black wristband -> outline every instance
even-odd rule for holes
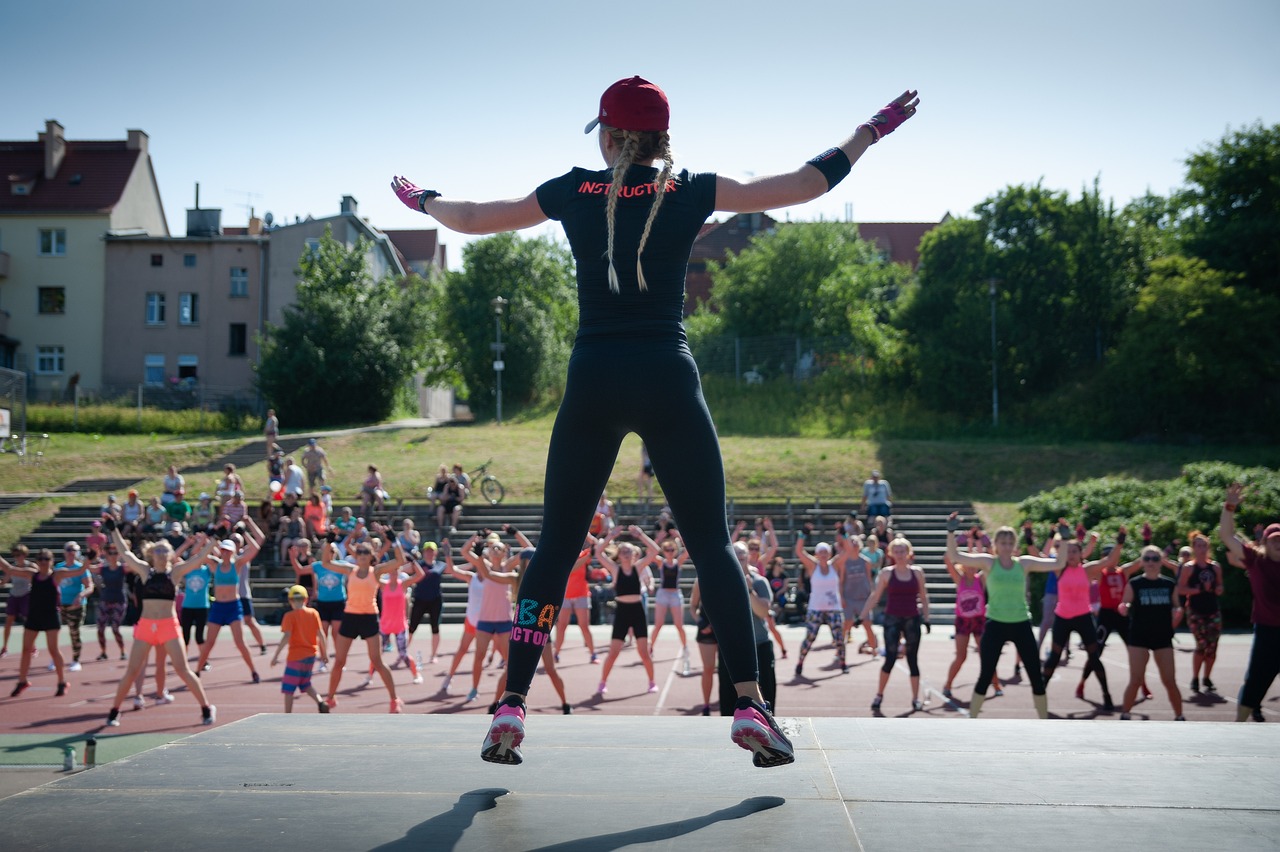
[[[828,184],[827,191],[832,189],[851,172],[851,164],[846,154],[839,148],[831,148],[806,162],[820,171],[826,179]]]
[[[426,201],[442,196],[440,192],[433,190],[423,190],[421,194],[418,197],[417,202],[420,212],[426,213],[425,206],[424,207]]]

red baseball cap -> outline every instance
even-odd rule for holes
[[[1280,523],[1272,523],[1265,528],[1263,536],[1264,541],[1274,536],[1280,536]]]
[[[655,84],[638,76],[634,76],[614,82],[601,96],[599,114],[585,126],[584,133],[589,133],[601,124],[621,130],[642,131],[666,131],[669,127],[669,104],[665,93]]]

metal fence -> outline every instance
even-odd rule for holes
[[[166,410],[238,411],[260,413],[263,403],[260,393],[253,388],[215,386],[196,382],[180,381],[157,385],[144,384],[130,385],[105,385],[97,391],[81,391],[78,396],[79,404],[105,403]]]
[[[703,375],[730,376],[750,384],[780,378],[801,382],[811,379],[830,369],[838,368],[851,375],[868,374],[872,364],[851,338],[809,338],[793,336],[758,337],[725,336],[706,336],[693,342],[691,349]]]

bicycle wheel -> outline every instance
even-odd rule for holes
[[[490,473],[481,479],[480,489],[482,496],[488,501],[490,505],[496,505],[501,502],[505,495],[505,490],[499,480]]]

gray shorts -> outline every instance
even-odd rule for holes
[[[660,589],[656,592],[655,601],[655,607],[666,607],[674,609],[683,607],[684,601],[682,591],[678,589]]]
[[[579,610],[589,611],[591,608],[591,598],[589,595],[579,597],[565,598],[562,607],[562,611]]]

